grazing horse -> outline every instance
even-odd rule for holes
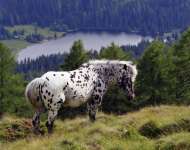
[[[39,78],[37,78],[32,81],[27,85],[25,93],[26,97],[35,109],[35,114],[34,114],[32,122],[35,133],[40,133],[40,127],[39,129],[40,121],[40,114],[43,112],[48,111],[48,119],[46,123],[48,133],[52,133],[53,123],[61,106],[77,107],[86,102],[90,120],[95,121],[96,112],[98,108],[102,101],[102,98],[111,83],[114,82],[118,83],[119,86],[126,91],[129,99],[133,99],[135,95],[134,92],[134,82],[137,75],[137,71],[136,67],[132,62],[128,61],[92,60],[86,63],[85,63],[78,69],[72,71],[56,72],[48,72],[43,75]]]

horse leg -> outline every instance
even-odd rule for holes
[[[48,132],[50,135],[53,131],[53,127],[54,121],[58,113],[59,109],[60,109],[62,104],[63,104],[65,100],[65,96],[62,94],[63,95],[59,95],[56,99],[54,98],[51,104],[50,102],[48,105],[48,119],[46,123],[46,126],[48,130]]]
[[[94,105],[92,101],[93,101],[93,100],[89,103],[87,103],[87,105],[88,113],[90,121],[94,122],[96,119],[96,112],[98,107],[95,103]]]
[[[40,129],[40,116],[41,112],[40,111],[36,111],[33,117],[32,122],[33,128],[33,132],[36,134],[42,134],[42,131]]]
[[[100,86],[95,87],[92,97],[92,99],[87,103],[87,107],[89,115],[90,120],[93,122],[96,120],[96,113],[98,109],[99,106],[101,105],[103,96],[105,92],[105,90],[106,88],[104,83],[103,82],[99,82],[98,86],[99,85]]]
[[[53,127],[54,121],[57,115],[58,111],[59,110],[52,110],[48,111],[48,119],[46,123],[46,126],[48,130],[48,132],[50,135],[53,131]]]

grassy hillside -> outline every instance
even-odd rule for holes
[[[51,39],[55,38],[54,36],[56,35],[57,38],[59,38],[63,36],[64,34],[64,32],[59,32],[53,31],[46,27],[47,28],[43,28],[36,26],[36,27],[33,25],[17,25],[13,26],[9,26],[5,27],[12,35],[15,32],[19,32],[23,31],[23,35],[19,35],[17,38],[8,40],[0,40],[0,42],[1,42],[7,46],[9,48],[16,54],[22,49],[27,47],[28,46],[32,44],[33,43],[28,42],[25,40],[27,36],[31,35],[36,33],[41,35],[45,38],[43,39]]]
[[[15,31],[24,31],[24,33],[23,37],[25,37],[31,34],[33,34],[37,32],[37,33],[42,35],[46,38],[53,38],[56,32],[57,37],[59,37],[63,36],[64,32],[60,32],[52,31],[48,28],[46,27],[47,28],[43,28],[36,26],[36,27],[33,25],[16,25],[12,27],[6,27],[7,30],[12,33]]]
[[[31,43],[28,42],[23,40],[11,39],[13,40],[0,40],[0,42],[2,42],[4,44],[15,53],[19,52],[19,50],[20,50],[27,47],[27,46],[31,44]]]
[[[43,150],[48,149],[55,150],[59,150],[63,149],[67,150],[81,150],[85,149],[96,150],[152,150],[156,149],[161,150],[183,150],[190,149],[190,108],[183,106],[161,106],[159,107],[151,107],[145,108],[136,112],[129,113],[121,116],[111,115],[107,115],[102,113],[98,113],[98,117],[96,123],[91,123],[86,116],[78,117],[74,119],[58,120],[55,123],[55,131],[53,135],[49,136],[46,134],[42,136],[36,136],[31,133],[30,128],[31,127],[30,120],[6,115],[0,122],[0,144],[1,150],[20,150],[24,149],[31,150]],[[42,127],[45,130],[44,124]]]

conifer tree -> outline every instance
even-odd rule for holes
[[[132,109],[131,103],[127,100],[127,96],[125,92],[120,88],[119,88],[117,84],[113,84],[108,90],[105,96],[104,97],[104,101],[103,99],[102,105],[103,111],[110,112],[112,112],[123,113]],[[111,43],[111,45],[107,47],[101,49],[99,56],[100,59],[120,60],[129,60],[131,57],[128,53],[124,52],[121,48],[113,43]]]
[[[132,57],[127,53],[122,50],[124,49],[122,49],[118,46],[113,43],[111,43],[111,45],[107,47],[101,49],[100,51],[99,58],[102,58],[114,60],[114,59],[121,60],[128,60]]]
[[[3,108],[3,103],[4,103],[6,98],[11,94],[9,92],[8,94],[8,89],[11,88],[11,78],[13,71],[15,63],[14,58],[10,50],[2,44],[0,42],[0,111],[2,114]]]
[[[166,51],[170,50],[162,43],[158,41],[154,41],[145,51],[142,57],[139,61],[137,68],[138,68],[138,75],[136,81],[136,92],[137,90],[138,99],[146,101],[151,104],[158,104],[169,99],[170,99],[171,89],[173,88],[172,84],[173,78],[171,77],[170,79],[171,68],[172,70],[172,64],[171,59],[172,61],[171,54]]]
[[[180,100],[184,100],[189,103],[190,103],[190,29],[188,29],[182,36],[180,40],[174,47],[174,61],[175,65],[176,85],[176,98]]]
[[[80,65],[88,60],[88,56],[86,50],[84,48],[83,44],[81,40],[77,40],[79,41],[75,41],[73,45],[70,50],[70,52],[66,57],[64,61],[64,64],[60,67],[64,70],[70,70],[77,69]]]

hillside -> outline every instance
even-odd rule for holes
[[[52,28],[52,29],[64,31],[81,29],[79,30],[111,30],[133,32],[139,32],[145,34],[155,34],[159,33],[168,32],[178,29],[184,29],[190,25],[190,0],[167,0],[169,1],[161,0],[95,0],[54,0],[0,0],[0,25],[32,24],[36,23],[41,26],[47,26]]]
[[[94,124],[89,121],[86,116],[84,117],[78,117],[74,119],[67,119],[63,121],[57,120],[54,134],[50,136],[46,135],[37,137],[31,133],[30,128],[31,125],[29,119],[23,119],[11,116],[5,116],[0,123],[0,144],[1,150],[10,150],[14,149],[25,150],[23,149],[32,150],[41,150],[50,149],[57,150],[61,149],[70,150],[81,150],[85,149],[96,150],[104,150],[102,149],[111,150],[152,150],[156,149],[163,150],[167,149],[185,150],[190,149],[190,116],[190,109],[186,106],[161,106],[159,107],[147,107],[136,112],[132,112],[125,115],[118,116],[114,115],[108,115],[101,113],[98,114],[97,120]]]

